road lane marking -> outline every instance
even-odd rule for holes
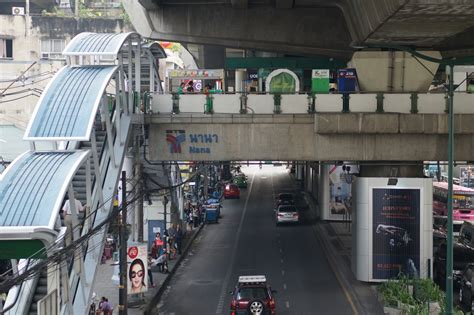
[[[354,315],[359,315],[358,309],[357,308],[343,280],[342,281],[343,276],[335,266],[337,264],[332,260],[336,259],[330,254],[329,253],[329,249],[316,230],[318,228],[315,226],[313,226],[313,234],[321,245],[322,250],[326,253],[326,259],[338,282],[349,304],[352,309]]]
[[[288,285],[284,284],[283,285],[284,290],[287,290],[287,286]]]
[[[287,302],[285,303],[287,308],[291,308],[290,307],[289,301],[285,301]]]
[[[285,273],[285,271],[283,270],[281,272],[283,276]]]
[[[280,247],[280,253],[282,253],[282,249]]]
[[[248,191],[248,192],[244,206],[243,212],[241,218],[235,238],[231,257],[231,261],[227,270],[224,280],[222,284],[220,295],[216,311],[216,314],[221,314],[223,310],[225,297],[227,296],[227,290],[232,272],[237,251],[238,245],[239,240],[242,228],[248,205],[249,200],[251,193],[255,176],[254,172],[252,178]]]
[[[285,260],[281,259],[281,263],[284,263],[284,261]]]

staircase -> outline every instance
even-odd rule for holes
[[[32,300],[29,310],[29,315],[34,315],[38,314],[38,310],[37,307],[38,301],[42,299],[47,293],[47,270],[42,270],[40,274]]]

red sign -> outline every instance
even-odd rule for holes
[[[132,259],[136,258],[138,255],[138,248],[135,246],[133,246],[128,249],[128,256]]]

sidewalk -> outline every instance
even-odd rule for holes
[[[168,283],[184,258],[192,243],[202,229],[204,225],[191,231],[187,231],[183,243],[183,248],[182,255],[177,255],[176,259],[174,259],[168,262],[169,272],[165,274],[159,272],[157,267],[152,268],[153,280],[156,286],[154,289],[149,284],[148,276],[147,279],[148,291],[141,296],[128,296],[128,315],[141,315],[150,311],[158,302],[159,298],[166,288]],[[113,314],[118,314],[119,296],[119,290],[117,281],[112,281],[112,277],[114,273],[114,269],[118,267],[111,258],[104,264],[99,265],[97,277],[95,281],[94,291],[96,295],[96,306],[98,306],[98,302],[102,296],[107,297],[112,304],[114,308]]]
[[[313,225],[313,230],[316,237],[319,241],[335,274],[343,289],[347,293],[350,303],[357,314],[384,314],[383,308],[377,299],[376,292],[376,285],[373,285],[359,281],[355,277],[351,269],[352,247],[352,242],[351,223],[345,222],[327,222],[319,221]],[[314,216],[319,218],[319,208],[313,197],[305,193],[304,196],[307,203]]]

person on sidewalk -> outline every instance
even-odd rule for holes
[[[154,242],[154,244],[156,247],[157,251],[157,255],[158,257],[160,256],[164,246],[163,247],[164,243],[161,237],[161,233],[159,231],[156,235]]]
[[[153,262],[153,260],[151,256],[149,256],[148,259],[148,268],[147,273],[148,271],[148,276],[150,283],[151,287],[153,288],[157,287],[156,286],[153,280],[152,269],[151,269]]]
[[[182,245],[183,233],[181,229],[180,225],[177,225],[176,232],[175,242],[177,251],[180,256],[182,253]]]
[[[195,206],[192,211],[193,213],[192,212],[193,218],[194,228],[197,228],[199,225],[199,211],[197,206]]]
[[[168,271],[168,255],[167,253],[163,253],[154,263],[158,266],[160,272],[163,273],[167,273]]]

